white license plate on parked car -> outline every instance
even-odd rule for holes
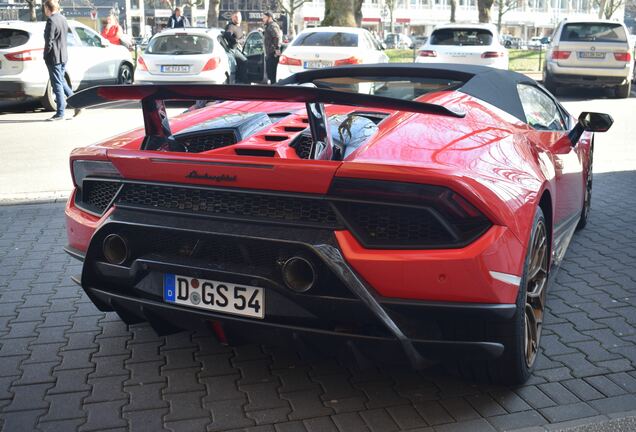
[[[161,72],[166,73],[186,73],[190,72],[190,66],[188,65],[162,65],[161,68]]]
[[[309,69],[315,69],[327,67],[331,67],[334,63],[330,61],[305,61],[304,64],[304,68]]]
[[[171,303],[237,315],[259,318],[264,318],[264,292],[262,288],[231,283],[170,274],[164,274],[164,301]]]
[[[578,52],[579,58],[601,59],[605,58],[605,53],[601,52],[590,51],[588,52]]]

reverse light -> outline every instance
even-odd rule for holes
[[[203,71],[208,71],[216,69],[219,66],[220,62],[220,58],[216,57],[212,57],[204,66],[202,70]]]
[[[148,71],[148,69],[143,57],[139,56],[137,60],[137,67],[142,71]]]
[[[42,58],[40,52],[43,52],[43,49],[32,49],[11,53],[5,54],[5,58],[10,61],[30,61],[37,60]]]
[[[279,60],[279,64],[290,66],[301,66],[303,62],[299,59],[294,58],[286,56],[287,55],[281,55]]]
[[[630,52],[615,52],[614,55],[616,61],[625,62],[630,62],[631,60],[631,56]]]
[[[571,51],[556,50],[554,50],[551,55],[551,59],[558,60],[564,60],[568,59],[571,53]]]
[[[418,52],[418,56],[421,57],[437,57],[437,55],[436,51],[432,50],[419,50]]]
[[[72,165],[72,175],[75,186],[81,188],[83,182],[85,178],[92,177],[122,178],[121,174],[111,162],[107,161],[76,160],[75,160]]]
[[[505,53],[504,52],[492,51],[487,51],[483,53],[482,53],[481,57],[484,58],[495,58],[504,57],[505,55]]]
[[[355,64],[360,64],[364,61],[360,58],[355,56],[353,56],[345,59],[335,60],[334,62],[334,66],[348,65]]]

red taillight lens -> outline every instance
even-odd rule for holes
[[[279,64],[291,66],[301,66],[303,62],[299,59],[294,58],[283,55],[282,55],[279,60]]]
[[[553,52],[552,50],[551,58],[555,60],[563,60],[568,59],[571,53],[570,51],[554,50]]]
[[[348,65],[353,64],[361,64],[363,60],[360,58],[353,56],[345,59],[335,60],[334,62],[334,66]]]
[[[504,57],[505,55],[505,53],[504,52],[492,51],[489,51],[482,53],[481,57],[484,58],[495,58]]]
[[[216,69],[217,67],[220,63],[220,58],[216,57],[214,57],[209,60],[208,61],[203,68],[202,71],[208,71]]]
[[[143,57],[139,56],[137,60],[137,66],[140,70],[144,71],[148,71],[147,65],[146,65],[144,60]]]
[[[616,61],[626,62],[630,62],[631,60],[631,54],[628,52],[615,52],[614,55]]]
[[[422,50],[418,51],[418,56],[423,57],[437,57],[437,55],[436,51],[430,50]]]
[[[40,51],[43,51],[43,49],[35,49],[31,50],[26,50],[12,53],[4,54],[6,59],[12,61],[31,61],[36,60],[41,58]]]

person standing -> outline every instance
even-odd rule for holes
[[[181,7],[176,7],[173,14],[170,18],[168,24],[168,28],[182,28],[189,27],[190,25],[186,17],[182,15]]]
[[[247,59],[242,52],[242,50],[246,37],[241,27],[242,16],[240,11],[236,10],[231,14],[231,20],[225,27],[224,37],[233,53],[236,61],[236,81],[240,83],[247,83]]]
[[[43,55],[48,70],[51,88],[55,96],[56,106],[56,114],[47,121],[51,121],[64,120],[66,97],[72,96],[73,92],[65,78],[65,66],[68,60],[67,47],[67,34],[69,30],[65,17],[61,15],[60,8],[58,0],[44,0],[44,10],[47,17],[47,20],[44,32],[45,45]],[[80,114],[82,110],[76,109],[75,116]]]
[[[276,84],[276,72],[279,59],[281,54],[282,32],[278,24],[275,22],[273,14],[270,10],[263,14],[262,20],[265,25],[264,36],[264,40],[266,71],[271,84]]]
[[[121,44],[121,40],[123,35],[123,31],[121,27],[118,22],[117,18],[111,14],[107,17],[106,24],[101,33],[101,36],[108,40],[112,44],[117,45]]]

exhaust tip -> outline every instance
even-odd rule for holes
[[[314,267],[307,259],[300,257],[293,257],[286,260],[282,268],[282,272],[283,280],[287,287],[294,291],[301,293],[305,292],[312,288],[316,279],[316,275]]]
[[[121,236],[117,234],[108,234],[103,241],[102,249],[104,257],[109,263],[119,265],[123,264],[129,258],[129,249],[126,240]]]

